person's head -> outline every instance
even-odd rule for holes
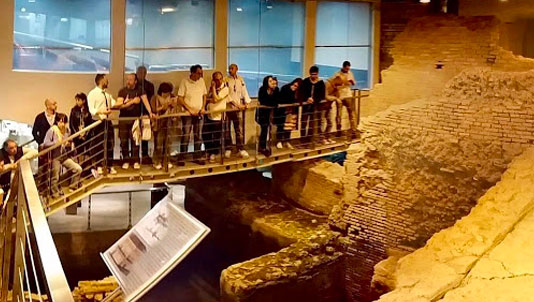
[[[55,100],[51,99],[46,99],[45,101],[45,105],[46,111],[50,114],[54,114],[56,112],[57,108],[57,102]]]
[[[11,156],[12,156],[16,155],[18,146],[16,142],[12,139],[7,139],[3,144],[3,149]]]
[[[351,67],[351,63],[348,61],[344,61],[342,65],[342,67],[341,71],[345,73],[349,72]]]
[[[318,67],[314,65],[315,66],[311,66],[309,70],[310,79],[315,81],[316,80],[319,78],[319,69]]]
[[[95,83],[98,87],[102,89],[106,89],[108,86],[108,80],[106,75],[104,74],[97,74],[95,77]]]
[[[140,81],[144,81],[146,77],[147,73],[147,70],[145,66],[139,66],[137,69],[136,76],[137,74],[137,79]]]
[[[59,113],[55,116],[54,125],[57,125],[60,130],[65,130],[68,122],[68,118],[65,114]]]
[[[85,108],[88,106],[87,103],[87,98],[86,94],[82,92],[75,95],[76,106],[80,108]]]
[[[128,73],[126,79],[126,84],[127,88],[132,89],[134,89],[137,83],[137,75],[134,73]]]
[[[238,70],[238,66],[236,64],[232,63],[233,64],[230,64],[228,68],[228,73],[229,71],[230,76],[236,76]]]
[[[277,86],[277,78],[270,75],[265,77],[264,76],[263,82],[263,86],[265,89],[269,89],[274,90]]]
[[[219,71],[215,71],[212,75],[212,81],[214,81],[216,85],[216,87],[219,87],[223,81],[223,74]]]
[[[161,83],[158,89],[157,94],[162,97],[166,98],[171,95],[173,89],[172,84],[167,82],[162,82],[164,83]]]
[[[290,89],[293,91],[297,91],[300,86],[302,82],[302,79],[301,78],[297,78],[293,80],[290,84]]]
[[[201,66],[197,64],[190,67],[190,79],[194,81],[196,81],[200,79],[202,77],[203,73],[202,68]]]

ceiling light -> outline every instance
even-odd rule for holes
[[[68,22],[68,18],[63,17],[59,20],[62,22]]]
[[[420,3],[429,3],[432,1],[430,0],[420,0]]]
[[[174,7],[162,7],[161,10],[161,14],[175,12],[176,10],[176,8]]]
[[[244,10],[240,7],[238,7],[237,6],[236,11],[241,12]]]
[[[126,23],[129,27],[130,26],[133,24],[133,18],[128,18],[126,19]]]
[[[29,3],[34,3],[37,1],[35,0],[28,0]]]
[[[26,8],[23,7],[19,10],[22,12],[26,12]]]

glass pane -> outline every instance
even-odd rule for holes
[[[190,66],[194,64],[199,64],[204,68],[211,68],[213,65],[213,53],[211,48],[206,49],[197,49],[147,50],[130,50],[126,52],[126,72],[134,72],[138,66],[145,65],[150,72],[166,72],[180,70],[189,70]]]
[[[264,77],[268,75],[273,75],[278,78],[280,86],[289,82],[296,78],[301,76],[302,64],[302,48],[230,48],[229,53],[230,63],[236,63],[239,67],[239,72],[245,80],[251,96],[256,97]]]
[[[260,41],[260,45],[265,46],[303,46],[304,32],[304,28],[305,6],[304,2],[270,1],[261,1],[261,18]]]
[[[229,46],[258,46],[259,44],[260,10],[259,0],[229,0],[228,32]]]
[[[110,62],[110,0],[95,0],[90,2],[79,0],[43,0],[37,1],[15,0],[13,69],[18,70],[54,71],[93,72],[109,72]]]
[[[261,81],[259,73],[259,48],[232,48],[228,49],[229,63],[234,63],[238,65],[239,69],[238,73],[243,77],[246,83],[250,97],[255,97],[257,96]]]
[[[371,48],[369,47],[315,47],[315,60],[316,64],[320,69],[320,76],[325,79],[331,76],[336,72],[340,70],[343,61],[347,60],[351,62],[351,70],[353,73],[356,80],[356,87],[362,89],[369,88],[369,64]]]
[[[304,32],[304,28],[305,6],[304,2],[252,0],[245,1],[241,0],[229,0],[229,25],[228,29],[229,41],[229,46],[303,46]]]
[[[370,45],[371,41],[371,23],[372,19],[371,10],[371,4],[360,2],[342,2],[320,1],[317,8],[316,41],[316,46],[351,46]]]
[[[184,69],[181,65],[187,65],[187,69],[191,65],[200,63],[210,69],[213,65],[214,13],[214,0],[204,0],[155,1],[147,0],[128,0],[126,11],[126,29],[127,69],[132,69],[132,66],[145,65],[152,70],[166,71]]]

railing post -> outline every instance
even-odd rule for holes
[[[356,122],[356,126],[359,126],[360,122],[361,114],[360,110],[361,108],[361,90],[359,89],[357,89],[358,93],[357,94],[357,109]]]
[[[221,124],[220,143],[220,151],[221,165],[225,164],[224,163],[225,144],[226,128],[225,126],[226,124],[227,115],[226,117],[226,111],[225,111],[223,112],[222,113],[221,120]]]
[[[25,210],[26,204],[26,198],[23,184],[22,177],[19,177],[19,181],[17,199],[16,225],[15,242],[15,259],[13,271],[13,285],[12,290],[13,296],[13,301],[24,301],[23,294],[24,296],[23,287],[23,279],[22,275],[24,270],[23,259],[25,252],[25,230],[23,216],[22,212]],[[5,235],[11,235],[11,232]],[[18,171],[20,174],[20,167]]]
[[[131,229],[132,227],[132,192],[128,192],[129,204],[128,221],[128,227],[126,228]]]
[[[14,223],[13,224],[13,219],[15,200],[14,192],[18,190],[19,185],[22,181],[17,169],[17,173],[15,173],[15,179],[12,178],[10,192],[5,209],[4,234],[3,240],[4,244],[2,251],[3,257],[1,283],[0,301],[7,301],[8,293],[8,287],[10,279],[11,271],[11,264],[13,257],[13,236],[11,236]]]
[[[88,216],[87,227],[87,231],[90,231],[91,229],[91,209],[92,199],[92,195],[89,195],[88,200]]]
[[[169,170],[168,165],[170,161],[169,157],[170,155],[170,149],[169,138],[173,132],[172,128],[171,117],[164,117],[163,120],[156,116],[156,120],[158,125],[158,131],[156,132],[158,137],[153,137],[154,146],[153,150],[155,150],[158,143],[158,138],[161,134],[163,130],[164,137],[163,146],[159,146],[164,149],[158,151],[161,155],[162,158],[160,160],[161,164],[163,165],[164,171],[168,172]],[[153,154],[153,159],[156,155],[159,156],[159,154]]]
[[[103,169],[103,175],[106,176],[108,172],[108,138],[109,140],[108,134],[109,128],[108,130],[109,125],[107,124],[109,124],[107,119],[102,120],[102,121],[104,124],[104,134],[103,139],[104,137],[103,144],[104,144],[103,148],[104,152]]]

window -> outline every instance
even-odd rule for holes
[[[275,75],[279,81],[279,86],[301,76],[303,51],[305,7],[304,2],[275,1],[267,0],[229,0],[228,51],[228,57],[229,63],[236,63],[239,67],[239,72],[245,79],[251,96],[257,96],[258,89],[261,85],[264,75]]]
[[[323,78],[329,77],[339,70],[343,62],[347,60],[351,62],[351,69],[355,77],[358,88],[369,88],[370,84],[370,70],[372,56],[371,51],[372,31],[372,17],[371,4],[360,2],[338,2],[320,1],[317,8],[316,29],[315,63],[320,69],[320,73]]]
[[[144,65],[151,71],[159,71],[164,72],[176,70],[188,70],[191,65],[199,64],[206,68],[213,68],[214,22],[214,0],[208,0],[127,0],[126,17],[126,71],[134,71],[139,65]]]
[[[13,69],[23,71],[92,72],[108,72],[110,67],[110,0],[93,0],[89,2],[82,0],[15,0],[14,27],[14,34]]]

